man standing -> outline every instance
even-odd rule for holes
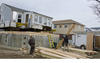
[[[31,35],[29,41],[30,48],[31,46],[30,52],[31,56],[35,51],[35,40]]]
[[[66,46],[69,52],[68,40],[68,37],[67,34],[64,38],[64,51],[66,48]]]

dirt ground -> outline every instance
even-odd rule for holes
[[[29,54],[25,55],[18,54],[20,53],[17,51],[4,48],[1,48],[0,46],[0,59],[47,59],[45,58],[40,56],[36,56],[35,54],[34,58],[32,55],[27,55]]]
[[[8,49],[0,47],[0,59],[47,59],[47,58],[36,55],[34,57],[31,55],[27,55],[29,54],[25,55],[19,54],[21,52],[14,50]],[[100,59],[100,51],[97,51],[99,52],[95,55],[91,56],[92,58],[90,59]]]
[[[99,52],[97,54],[92,56],[92,59],[100,59],[100,51],[96,51]]]

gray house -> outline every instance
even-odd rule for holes
[[[33,11],[29,11],[17,8],[3,3],[1,5],[1,9],[0,10],[1,12],[0,16],[1,14],[0,19],[1,17],[0,22],[0,28],[6,28],[13,27],[18,28],[16,27],[21,28],[23,28],[21,29],[26,28],[38,29],[42,30],[46,28],[47,28],[47,29],[52,27],[52,17],[51,17],[37,13]]]

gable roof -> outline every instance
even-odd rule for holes
[[[53,19],[53,18],[42,14],[32,11],[30,11],[18,8],[7,4],[1,3],[9,7],[14,11],[25,12],[32,12],[43,16]]]
[[[5,5],[9,7],[14,11],[24,12],[28,12],[30,11],[22,9],[9,5],[2,3]]]
[[[53,24],[76,24],[83,25],[84,27],[84,25],[80,23],[70,19],[68,20],[61,20],[53,21]]]
[[[100,27],[93,27],[90,29],[99,29],[100,31]]]

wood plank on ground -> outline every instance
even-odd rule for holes
[[[83,58],[87,59],[85,58],[87,57],[83,56],[70,52],[63,51],[57,50],[59,52],[63,54],[73,56],[71,57],[76,57],[77,59],[82,58],[83,60]]]
[[[42,50],[48,53],[50,53],[61,56],[65,58],[73,58],[77,59],[82,58],[86,58],[86,57],[73,53],[69,52],[65,52],[61,50],[50,49],[48,48],[40,47],[36,49]]]
[[[70,51],[80,53],[86,55],[90,53],[97,54],[99,52],[88,50],[84,50],[73,48],[69,48]]]
[[[54,59],[54,58],[61,59],[68,58],[66,57],[65,57],[55,54],[42,50],[40,50],[39,54],[40,52],[41,56]]]
[[[68,58],[75,58],[77,57],[73,57],[68,55],[62,54],[53,49],[46,48],[40,47],[37,49],[43,50],[47,52],[48,52],[61,56]]]

